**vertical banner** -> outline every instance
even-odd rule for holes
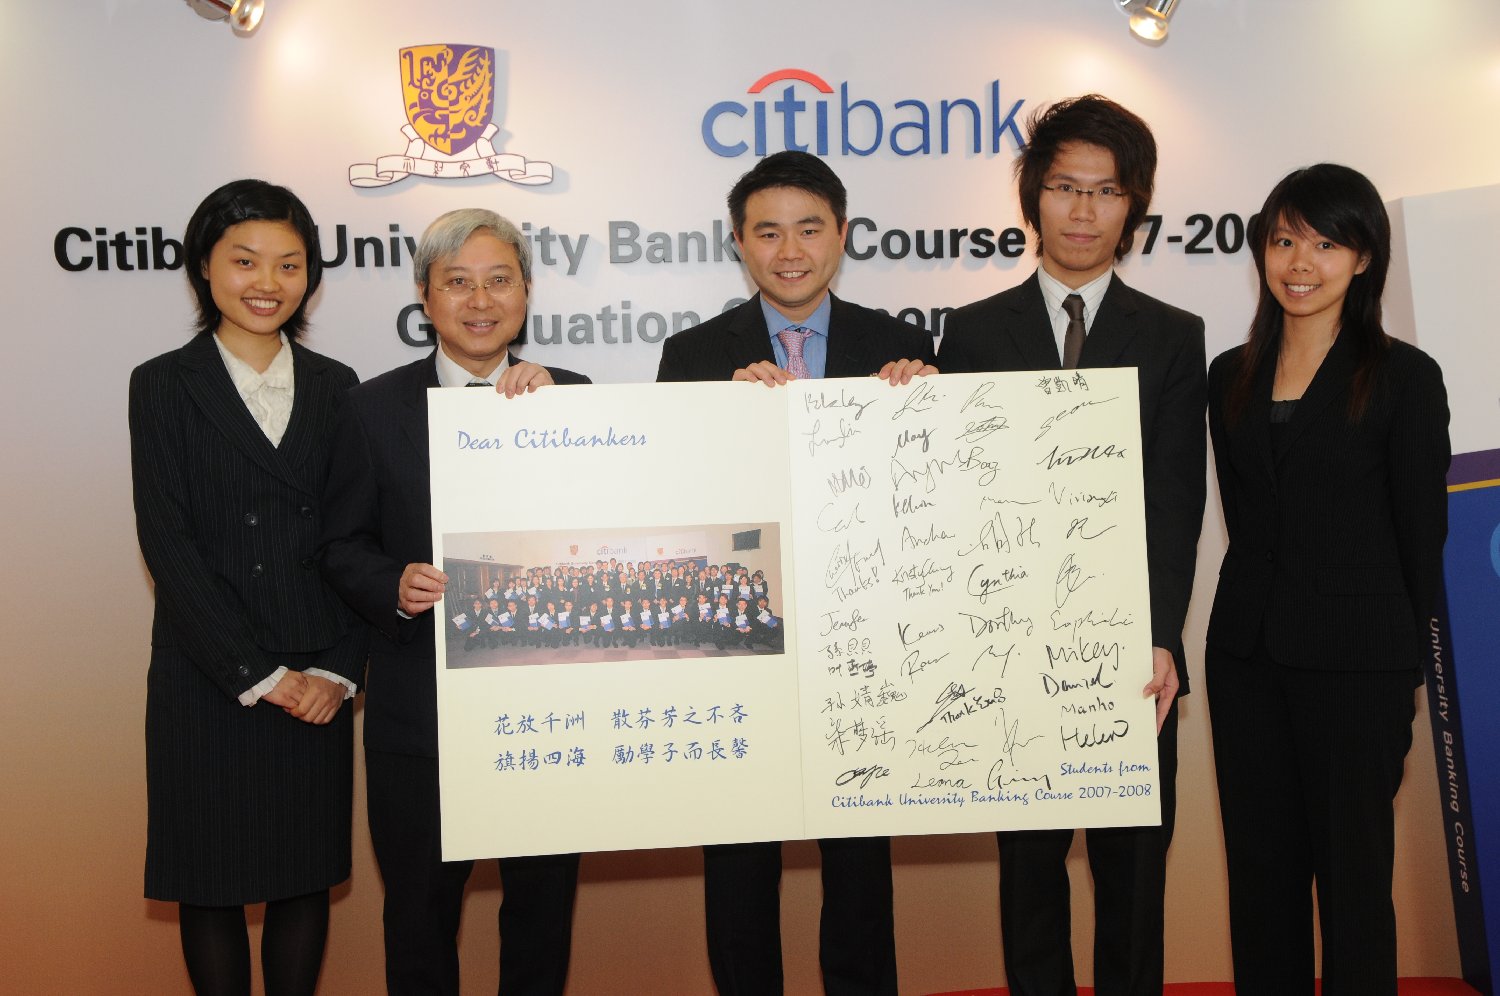
[[[1500,925],[1500,909],[1495,908],[1496,883],[1500,883],[1500,845],[1493,837],[1500,828],[1500,795],[1494,778],[1470,779],[1469,772],[1500,771],[1500,731],[1493,722],[1463,723],[1464,711],[1472,717],[1493,716],[1500,703],[1500,539],[1500,450],[1455,455],[1449,474],[1449,533],[1444,556],[1444,596],[1431,625],[1431,645],[1427,663],[1427,684],[1463,977],[1483,993],[1493,992],[1492,966],[1497,962],[1496,925]],[[1481,884],[1492,885],[1487,897]]]
[[[1484,993],[1493,993],[1493,966],[1500,957],[1500,840],[1500,783],[1493,777],[1468,778],[1468,772],[1500,771],[1500,728],[1479,721],[1500,712],[1500,498],[1500,437],[1496,433],[1497,392],[1489,329],[1473,316],[1488,313],[1484,291],[1500,263],[1500,248],[1484,234],[1500,223],[1500,185],[1406,197],[1392,206],[1393,256],[1386,301],[1391,334],[1415,342],[1441,365],[1450,408],[1449,533],[1444,552],[1444,596],[1434,608],[1426,666],[1430,716],[1463,978]]]

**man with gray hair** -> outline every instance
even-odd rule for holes
[[[325,493],[321,568],[328,582],[374,630],[366,683],[364,735],[371,839],[385,886],[384,920],[387,988],[392,995],[460,992],[456,940],[463,894],[472,861],[444,862],[441,858],[433,608],[442,600],[448,576],[432,563],[426,392],[431,387],[489,386],[509,398],[547,385],[589,383],[583,375],[518,360],[507,351],[525,323],[532,272],[529,246],[513,224],[490,210],[464,209],[445,213],[428,227],[412,259],[417,291],[439,340],[432,354],[367,381],[349,393],[336,427]],[[575,854],[500,860],[502,885],[500,993],[563,993],[567,971],[579,856]]]

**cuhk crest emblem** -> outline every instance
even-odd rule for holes
[[[571,556],[576,556],[579,552],[579,544],[570,544],[569,549]]]
[[[550,162],[530,161],[517,154],[497,153],[491,142],[499,127],[492,121],[495,80],[495,50],[489,47],[451,44],[431,44],[403,48],[398,58],[407,123],[400,129],[407,140],[405,152],[381,156],[373,163],[356,163],[349,167],[349,182],[356,187],[384,186],[414,175],[443,179],[487,174],[519,184],[542,185],[553,181],[553,168]]]

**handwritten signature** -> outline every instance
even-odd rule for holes
[[[816,456],[818,451],[821,447],[832,446],[843,449],[848,440],[859,434],[859,430],[841,418],[836,429],[832,435],[828,436],[822,435],[822,419],[815,420],[809,430],[802,434],[808,438],[808,448],[810,456]]]
[[[1062,562],[1055,579],[1054,590],[1055,603],[1059,609],[1065,606],[1069,598],[1095,576],[1085,574],[1082,568],[1076,564],[1074,553],[1068,553]]]
[[[1088,399],[1081,401],[1050,416],[1041,423],[1038,433],[1034,438],[1039,440],[1058,423],[1070,416],[1087,407],[1102,405],[1117,400],[1117,396],[1103,399]]]
[[[909,414],[919,414],[926,413],[942,401],[942,397],[929,382],[924,381],[916,385],[903,403],[892,416],[893,421]]]
[[[858,787],[863,789],[867,787],[873,779],[888,777],[891,773],[889,768],[878,765],[854,768],[840,774],[833,783],[837,786],[844,786],[858,779]]]
[[[840,388],[838,395],[831,398],[821,390],[815,395],[809,394],[805,399],[805,411],[814,412],[835,409],[846,409],[853,410],[855,422],[859,420],[865,409],[871,405],[873,401],[862,402],[849,394],[847,389]]]

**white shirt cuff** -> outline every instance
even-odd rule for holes
[[[318,676],[340,684],[345,688],[344,700],[352,699],[356,693],[356,688],[353,682],[342,676],[326,670],[317,668],[307,668],[303,674]]]
[[[245,706],[254,706],[263,696],[276,687],[288,670],[284,665],[276,669],[267,677],[255,685],[240,694],[238,698],[240,703]]]

